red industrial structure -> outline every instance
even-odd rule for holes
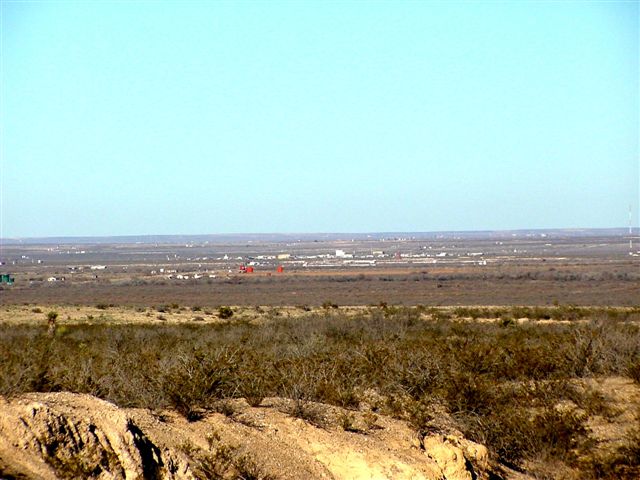
[[[276,270],[279,273],[283,273],[284,271],[284,267],[281,265],[279,265]]]

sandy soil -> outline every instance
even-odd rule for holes
[[[50,304],[30,305],[0,305],[0,324],[15,324],[47,326],[47,314],[52,311],[58,312],[57,325],[144,324],[210,324],[230,321],[220,319],[216,308],[208,307],[199,307],[194,311],[192,306],[188,307],[168,308],[163,312],[158,310],[159,305],[152,307],[107,306],[105,308],[83,305]],[[233,311],[232,321],[245,321],[259,323],[267,319],[303,319],[338,311],[343,317],[351,317],[380,310],[378,306],[342,306],[338,309],[319,307],[283,306],[248,306],[236,305],[231,307]],[[535,320],[539,324],[574,323],[580,320]],[[474,320],[467,318],[468,321],[487,322],[495,322],[500,320],[495,318],[478,318]],[[428,321],[431,317],[429,313],[422,313],[421,318]],[[454,307],[438,307],[443,311],[452,311]],[[626,307],[617,307],[617,311],[627,311]],[[529,321],[525,318],[515,320],[521,323]],[[481,308],[502,308],[494,305]]]

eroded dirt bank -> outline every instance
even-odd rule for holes
[[[140,409],[123,409],[93,396],[63,393],[28,394],[12,399],[0,399],[0,474],[1,478],[192,479],[205,478],[360,479],[371,478],[461,480],[503,477],[506,472],[490,465],[486,448],[463,438],[460,434],[435,434],[420,438],[405,423],[365,411],[351,412],[322,405],[306,405],[308,419],[291,416],[292,409],[301,407],[283,399],[267,399],[258,407],[251,407],[243,400],[233,401],[219,413],[209,413],[196,422],[190,422],[170,411],[156,412]]]

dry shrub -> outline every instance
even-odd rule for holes
[[[324,410],[321,406],[300,398],[296,398],[284,410],[284,412],[292,416],[303,420],[316,427],[326,429],[328,425]]]
[[[637,383],[640,384],[640,358],[638,359],[630,362],[630,364],[627,370],[627,375]]]
[[[273,477],[262,470],[250,456],[241,453],[239,447],[222,443],[218,434],[214,431],[208,438],[208,450],[200,449],[189,443],[185,443],[180,448],[182,452],[190,461],[193,476],[197,480],[221,480],[232,478],[247,480],[271,480]]]
[[[50,337],[46,333],[46,326],[0,325],[0,395],[64,390],[94,395],[125,407],[174,408],[193,422],[221,400],[244,397],[254,407],[268,396],[292,399],[291,414],[322,427],[324,418],[317,402],[355,409],[363,398],[358,392],[375,391],[383,400],[376,404],[376,412],[407,420],[422,434],[445,427],[437,419],[443,410],[452,415],[452,427],[487,445],[496,456],[517,466],[534,457],[554,457],[572,463],[572,449],[585,447],[584,419],[568,411],[558,411],[556,405],[568,400],[590,414],[606,414],[603,399],[585,389],[572,388],[576,378],[595,375],[626,375],[639,381],[640,332],[637,326],[599,311],[566,309],[557,315],[593,315],[588,323],[550,324],[519,324],[504,328],[497,323],[458,322],[445,319],[454,314],[441,309],[392,307],[387,306],[351,317],[331,307],[318,314],[310,313],[299,319],[279,317],[275,311],[265,311],[259,325],[246,322],[131,325],[94,324],[69,326]],[[517,308],[457,312],[462,315],[521,315]],[[610,465],[584,469],[621,469],[618,459]],[[551,308],[527,313],[543,316],[555,313]]]
[[[224,347],[212,352],[197,350],[188,354],[177,354],[173,363],[169,365],[163,383],[163,388],[173,408],[183,415],[191,422],[201,418],[203,410],[210,406],[213,400],[229,396],[229,388],[232,384],[234,371],[237,367],[236,357],[232,351]]]
[[[607,454],[589,458],[583,463],[584,478],[603,479],[634,480],[640,478],[640,425],[637,425],[629,431],[625,437],[624,443],[613,452]]]
[[[581,417],[570,411],[547,407],[533,416],[529,409],[522,405],[517,404],[507,406],[483,416],[468,416],[462,420],[466,425],[466,432],[473,439],[490,446],[500,459],[508,465],[517,466],[524,460],[547,460],[552,459],[570,462],[575,461],[574,450],[587,441],[587,431]]]

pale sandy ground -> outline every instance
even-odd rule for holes
[[[219,318],[217,309],[209,308],[193,311],[191,307],[170,308],[165,312],[158,311],[156,307],[138,308],[118,306],[101,309],[91,306],[47,305],[9,305],[0,307],[0,323],[13,324],[47,325],[47,313],[54,311],[58,313],[57,325],[96,324],[159,324],[202,323],[217,323],[225,321]],[[301,308],[292,306],[280,307],[254,307],[234,306],[232,321],[259,321],[268,317],[291,318],[302,318],[325,313],[328,311],[319,307],[305,311]],[[360,314],[368,311],[371,307],[354,306],[352,307],[340,307],[339,312],[348,316]]]
[[[302,479],[396,479],[471,480],[475,478],[489,478],[491,471],[500,478],[506,471],[490,466],[486,448],[465,439],[459,434],[435,435],[420,438],[403,422],[365,412],[347,412],[334,407],[315,405],[320,427],[286,413],[291,408],[291,401],[274,398],[264,400],[260,407],[251,407],[242,400],[232,401],[226,413],[210,413],[201,420],[190,423],[173,412],[153,412],[139,409],[122,409],[91,396],[67,393],[28,394],[12,400],[0,399],[0,475],[48,480],[63,477],[113,479],[155,478],[174,479],[211,478],[212,474],[203,470],[202,459],[215,459],[222,471],[224,462],[219,452],[230,452],[231,464],[222,474],[222,478],[242,478],[242,469],[251,471],[255,478]],[[354,431],[344,431],[341,419],[344,414],[349,414]]]
[[[158,311],[158,306],[139,308],[124,306],[114,306],[103,309],[85,305],[31,305],[0,305],[0,324],[22,324],[47,326],[47,313],[54,311],[58,313],[57,325],[118,324],[151,324],[216,323],[224,321],[219,318],[217,308],[203,307],[193,312],[192,306],[180,306],[176,308],[170,308],[165,312]],[[315,307],[281,306],[277,307],[269,306],[232,306],[233,313],[232,321],[249,321],[258,323],[266,319],[283,318],[304,318],[338,312],[342,315],[349,317],[382,310],[377,306],[340,306],[339,309]],[[544,320],[536,320],[538,324],[569,323],[572,321]],[[494,318],[479,318],[473,321],[486,322],[500,321]],[[436,307],[443,311],[452,311],[455,307]],[[427,320],[431,318],[430,314],[422,313],[420,318]],[[503,308],[498,306],[490,307],[483,306],[478,308],[498,309]],[[624,307],[614,308],[622,312],[631,309]],[[515,319],[521,323],[528,322],[527,318]],[[417,307],[402,307],[412,309]]]
[[[625,435],[628,430],[640,423],[640,386],[634,383],[630,379],[622,377],[590,378],[585,381],[587,385],[603,395],[608,404],[612,406],[613,411],[611,418],[598,415],[591,416],[588,423],[591,435],[597,442],[597,453],[605,453],[614,449],[624,443]]]

